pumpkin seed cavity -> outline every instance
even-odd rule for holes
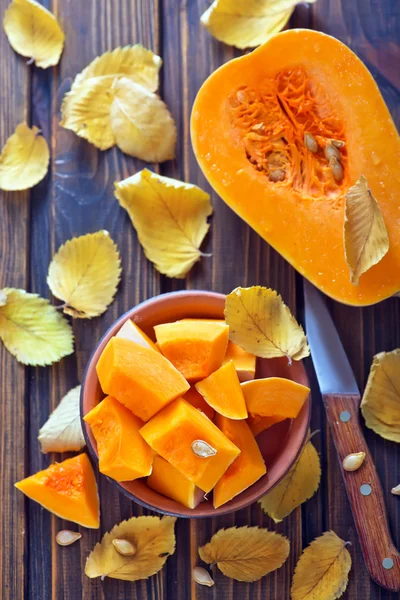
[[[252,167],[276,186],[289,186],[303,197],[308,197],[322,199],[344,197],[346,179],[347,155],[343,124],[337,116],[321,86],[307,72],[303,66],[278,72],[274,79],[268,79],[261,83],[259,87],[242,86],[229,96],[230,111],[232,127],[237,130],[246,155]]]

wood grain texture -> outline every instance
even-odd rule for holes
[[[294,565],[304,546],[330,527],[342,538],[351,541],[352,569],[346,597],[350,600],[393,600],[399,596],[381,589],[368,577],[342,480],[340,468],[310,362],[308,366],[313,392],[312,429],[321,431],[313,440],[321,455],[323,475],[320,489],[314,497],[277,526],[256,505],[218,520],[177,521],[177,551],[160,574],[137,584],[114,581],[89,580],[83,573],[86,557],[97,540],[119,520],[146,512],[120,495],[104,478],[99,478],[102,509],[101,531],[82,530],[81,542],[63,549],[54,544],[55,532],[69,524],[54,517],[13,490],[14,481],[49,464],[59,456],[42,456],[36,439],[38,430],[64,393],[80,382],[93,346],[115,318],[140,301],[159,293],[186,287],[228,292],[238,285],[262,284],[277,288],[292,309],[302,315],[302,278],[212,192],[199,169],[190,146],[189,121],[191,106],[201,84],[213,70],[240,53],[212,39],[200,24],[200,16],[210,3],[206,0],[41,0],[58,16],[66,33],[66,47],[59,66],[45,71],[29,66],[12,51],[3,32],[0,36],[0,143],[4,142],[19,121],[28,118],[42,129],[52,151],[51,169],[46,179],[29,193],[0,194],[0,286],[19,286],[51,297],[45,279],[52,254],[67,238],[106,228],[120,247],[123,265],[123,278],[116,300],[104,316],[90,321],[74,321],[77,352],[49,369],[24,369],[0,347],[0,452],[1,468],[0,493],[0,600],[288,600]],[[146,165],[113,149],[102,153],[58,125],[61,100],[75,75],[96,56],[117,46],[139,42],[162,55],[161,92],[178,125],[177,160],[148,168],[199,185],[211,193],[214,210],[211,229],[202,249],[214,255],[197,264],[185,281],[171,280],[159,275],[145,259],[127,215],[113,197],[113,182],[135,173]],[[400,5],[396,0],[319,0],[314,6],[299,5],[290,21],[290,27],[311,27],[330,33],[351,46],[371,70],[398,125],[400,121],[399,69]],[[283,568],[254,584],[237,583],[214,570],[216,587],[202,588],[190,580],[191,567],[200,563],[197,551],[219,528],[245,524],[262,525],[286,535],[291,540],[291,556]],[[399,299],[392,299],[372,308],[358,309],[331,303],[332,313],[361,388],[365,383],[373,354],[400,346]],[[400,544],[400,501],[388,491],[399,482],[400,458],[398,447],[368,431],[364,432],[382,484],[395,544]],[[10,0],[0,0],[1,13]]]

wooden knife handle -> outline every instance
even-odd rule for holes
[[[394,592],[400,591],[400,555],[393,543],[389,529],[383,493],[376,469],[361,429],[359,418],[360,396],[356,395],[327,394],[323,396],[324,403],[334,442],[337,452],[347,493],[366,565],[373,580],[382,587]],[[366,455],[363,465],[356,471],[350,472],[344,470],[342,464],[343,459],[349,454],[364,451]],[[363,495],[362,491],[367,494],[371,488],[369,495]]]

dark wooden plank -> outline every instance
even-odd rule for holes
[[[26,563],[24,559],[29,541],[25,512],[26,501],[12,485],[26,475],[26,449],[24,441],[27,418],[26,405],[28,386],[28,371],[13,358],[0,343],[0,422],[1,426],[0,443],[0,461],[1,467],[0,490],[0,576],[2,583],[0,587],[0,598],[6,600],[24,600],[27,581]],[[13,287],[27,289],[28,281],[29,221],[30,208],[28,192],[5,193],[0,191],[0,287]],[[0,75],[2,83],[0,94],[0,143],[2,147],[6,140],[14,131],[17,124],[29,118],[27,101],[30,83],[30,69],[25,65],[26,61],[12,50],[4,33],[0,34]],[[0,12],[1,16],[9,3],[8,0],[0,0]]]

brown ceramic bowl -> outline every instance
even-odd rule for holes
[[[121,483],[109,479],[127,497],[145,507],[161,513],[183,517],[213,517],[241,509],[251,504],[273,488],[288,471],[298,456],[306,440],[309,426],[311,403],[309,397],[296,420],[287,420],[275,425],[258,436],[257,440],[267,466],[267,474],[249,488],[221,507],[214,509],[211,500],[202,502],[194,509],[189,509],[149,488],[143,479]],[[96,373],[96,364],[104,348],[111,337],[115,335],[127,319],[133,320],[154,340],[153,326],[160,323],[178,320],[186,317],[223,318],[225,295],[203,291],[182,291],[157,296],[140,304],[127,312],[114,323],[99,342],[87,366],[82,386],[81,399],[81,417],[83,430],[88,448],[94,459],[98,460],[96,443],[88,425],[83,421],[83,417],[104,397]],[[308,380],[303,364],[295,361],[289,367],[287,359],[258,359],[256,377],[280,376],[292,379],[307,386]]]

